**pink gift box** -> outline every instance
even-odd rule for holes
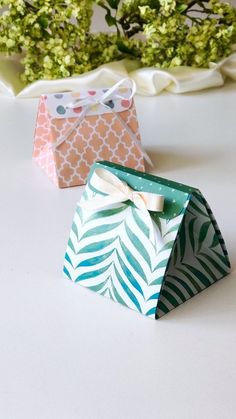
[[[120,86],[118,82],[118,88],[89,90],[72,93],[73,92],[44,95],[40,97],[35,136],[33,156],[38,165],[42,168],[51,180],[60,188],[75,186],[85,184],[91,167],[97,161],[106,160],[139,170],[144,171],[145,169],[138,124],[132,89]]]

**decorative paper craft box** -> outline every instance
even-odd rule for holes
[[[33,156],[37,163],[54,183],[61,188],[79,185],[86,183],[88,174],[93,163],[104,159],[143,171],[145,170],[144,166],[143,153],[141,148],[139,130],[132,90],[128,88],[118,86],[116,90],[110,93],[111,89],[100,89],[70,93],[45,95],[40,98],[35,135],[34,149]]]
[[[230,263],[224,242],[211,210],[199,190],[171,181],[106,162],[94,164],[86,188],[75,214],[64,262],[64,272],[68,278],[96,292],[150,317],[157,319],[203,290],[229,273]],[[161,194],[164,200],[164,208],[162,212],[148,211],[141,205],[151,205],[154,194]],[[126,182],[130,187],[119,185],[120,180]],[[114,188],[114,184],[123,190],[122,194]],[[125,194],[131,199],[127,202]],[[115,196],[117,202],[112,204]]]

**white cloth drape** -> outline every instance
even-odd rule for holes
[[[27,98],[38,97],[44,93],[57,92],[69,90],[78,90],[82,88],[90,88],[109,87],[124,77],[130,77],[137,83],[137,94],[149,96],[157,95],[166,90],[175,93],[183,93],[206,89],[223,85],[227,77],[236,81],[236,51],[228,57],[216,64],[212,63],[208,69],[202,69],[190,67],[178,67],[168,70],[162,70],[155,68],[140,68],[139,63],[134,61],[126,60],[115,62],[102,66],[95,70],[81,75],[64,79],[54,80],[44,80],[38,81],[26,86],[20,81],[19,74],[22,68],[19,63],[15,60],[0,57],[0,94],[4,94],[10,96],[16,96],[20,98]]]

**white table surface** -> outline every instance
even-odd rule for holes
[[[148,418],[167,419],[236,419],[236,279],[235,275],[236,255],[236,161],[236,84],[228,83],[225,87],[193,94],[179,95],[165,94],[155,98],[136,97],[137,107],[144,147],[151,155],[158,175],[199,187],[211,206],[225,238],[232,262],[232,274],[157,321],[151,320],[66,280],[62,274],[63,257],[76,204],[81,194],[81,188],[58,190],[31,160],[37,100],[0,98],[0,192],[0,239],[1,245],[0,286],[0,419],[144,419]]]

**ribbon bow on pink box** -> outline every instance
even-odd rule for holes
[[[136,111],[133,98],[135,91],[135,84],[129,79],[124,79],[119,82],[109,89],[96,89],[77,92],[71,92],[43,95],[40,99],[35,135],[34,150],[33,156],[38,164],[58,187],[67,187],[85,184],[91,166],[97,161],[106,160],[139,170],[144,171],[144,158],[151,165],[150,157],[142,150]]]

